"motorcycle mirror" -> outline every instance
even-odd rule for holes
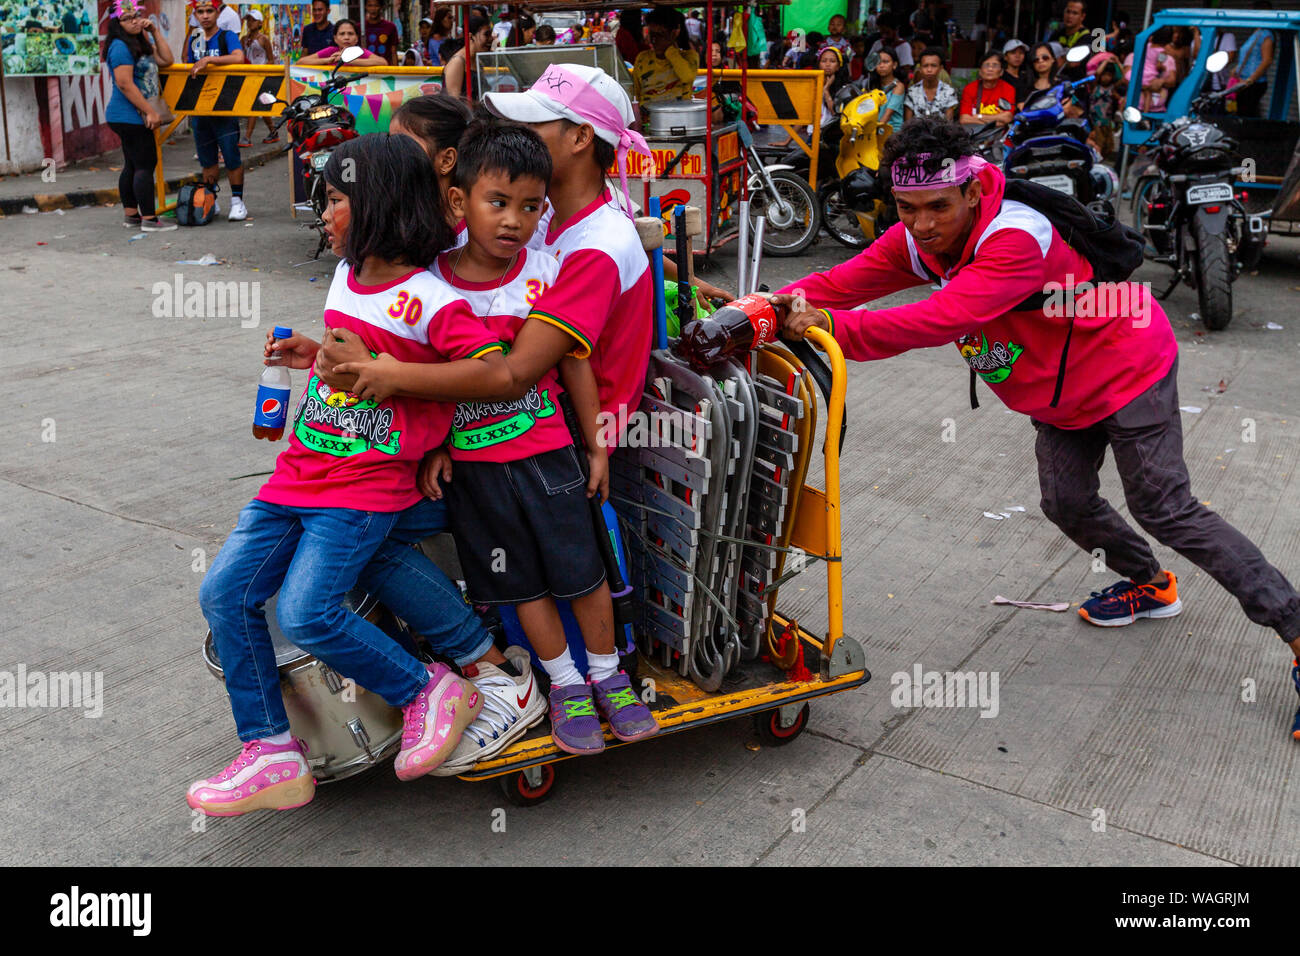
[[[1073,64],[1082,62],[1088,58],[1092,51],[1088,45],[1083,44],[1071,48],[1066,54],[1066,58],[1068,62]]]
[[[1213,74],[1220,72],[1227,66],[1229,59],[1229,52],[1221,50],[1213,53],[1207,58],[1206,65],[1207,71]]]
[[[343,50],[340,56],[341,63],[350,63],[362,57],[365,51],[360,46],[352,46]]]
[[[1138,109],[1130,106],[1124,109],[1122,116],[1125,122],[1132,124],[1138,123],[1142,120],[1143,116],[1142,112]]]
[[[277,101],[276,97],[272,94],[268,92],[261,92],[257,99],[260,104],[268,106],[274,105]]]

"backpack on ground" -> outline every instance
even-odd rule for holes
[[[183,185],[178,192],[175,214],[177,223],[182,226],[199,226],[209,224],[216,216],[216,195],[218,188],[215,184],[193,183]]]

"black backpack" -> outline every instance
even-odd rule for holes
[[[1119,221],[1108,203],[1099,201],[1086,206],[1073,197],[1041,184],[1009,178],[1005,185],[1004,199],[1022,203],[1045,216],[1068,245],[1090,262],[1094,272],[1092,282],[1125,282],[1144,260],[1145,240],[1141,234]],[[1050,406],[1057,407],[1062,391],[1075,313],[1071,310],[1070,321],[1061,354],[1056,385]],[[1040,310],[1051,296],[1048,292],[1034,294],[1016,306],[1014,310]],[[970,371],[970,400],[972,409],[979,407],[976,389],[977,374],[973,367]]]
[[[219,190],[218,184],[190,183],[181,186],[178,192],[175,214],[178,225],[187,226],[199,226],[209,224],[216,216],[216,194]]]

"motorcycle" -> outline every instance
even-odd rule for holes
[[[1201,120],[1198,115],[1230,92],[1226,89],[1203,93],[1191,103],[1188,114],[1158,127],[1146,146],[1155,171],[1142,174],[1134,187],[1132,203],[1133,225],[1147,238],[1149,259],[1173,267],[1173,280],[1157,298],[1165,299],[1181,281],[1197,289],[1201,319],[1209,330],[1222,330],[1232,321],[1232,284],[1242,269],[1242,259],[1249,260],[1265,240],[1268,225],[1264,217],[1247,214],[1233,183],[1244,170],[1236,142],[1211,122]],[[1227,65],[1228,53],[1219,51],[1208,56],[1206,71],[1216,74]],[[1130,106],[1123,112],[1126,122],[1149,128],[1140,111]]]
[[[888,179],[880,173],[881,157],[884,142],[892,132],[892,126],[878,121],[887,98],[882,90],[867,88],[867,78],[846,85],[835,95],[834,104],[839,115],[841,138],[835,161],[835,174],[819,188],[822,222],[828,233],[839,243],[853,249],[862,249],[898,220]]]
[[[346,141],[358,136],[355,127],[355,117],[343,106],[329,102],[330,96],[355,80],[351,75],[337,75],[341,67],[361,57],[364,51],[359,47],[349,47],[343,51],[328,80],[320,88],[319,92],[299,96],[290,104],[268,92],[260,94],[257,100],[264,105],[284,104],[285,108],[274,130],[278,130],[287,123],[292,140],[286,150],[293,149],[303,171],[305,193],[316,220],[309,226],[317,231],[319,240],[313,259],[318,259],[328,243],[322,217],[326,203],[326,188],[322,173],[333,150]]]
[[[716,95],[727,121],[734,121],[748,173],[750,228],[752,233],[759,219],[766,220],[762,240],[762,247],[765,252],[776,257],[798,256],[814,241],[820,228],[819,204],[812,188],[793,163],[765,163],[753,138],[748,116],[739,97],[726,90],[718,90]]]
[[[1002,166],[1007,178],[1033,181],[1073,196],[1085,205],[1097,201],[1111,202],[1119,193],[1118,178],[1110,166],[1103,163],[1087,141],[1091,129],[1086,119],[1066,117],[1065,105],[1073,91],[1093,82],[1096,77],[1089,75],[1077,81],[1065,80],[1048,89],[1035,91],[1028,96],[1023,108],[1012,120],[1000,145],[1003,153]],[[986,158],[996,154],[997,127],[976,132],[975,138]],[[1076,46],[1066,54],[1070,63],[1080,63],[1091,54],[1088,46]]]

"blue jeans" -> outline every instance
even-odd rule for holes
[[[425,666],[378,627],[340,606],[366,566],[404,514],[333,508],[294,508],[253,500],[241,511],[238,523],[204,577],[199,600],[224,671],[226,685],[240,740],[248,741],[287,731],[289,724],[282,700],[274,650],[262,606],[278,591],[277,622],[289,641],[397,708],[411,701],[430,679]]]
[[[358,585],[405,621],[412,630],[424,636],[432,649],[463,667],[480,659],[492,645],[492,639],[463,598],[460,589],[415,546],[419,541],[449,529],[445,502],[423,499],[419,503],[401,513],[398,522],[362,573]]]

